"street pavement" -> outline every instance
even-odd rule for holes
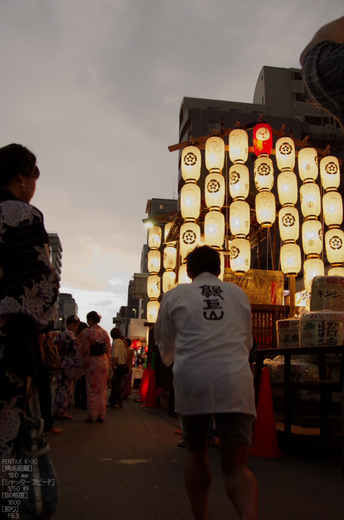
[[[88,424],[84,422],[87,412],[71,408],[72,421],[55,420],[55,427],[63,428],[63,434],[47,437],[59,482],[59,504],[53,520],[96,520],[100,519],[129,520],[193,520],[185,489],[183,471],[186,450],[176,446],[181,436],[175,433],[179,428],[178,418],[169,417],[163,403],[157,408],[144,408],[133,400],[138,396],[135,392],[123,404],[123,409],[108,408],[104,423]],[[282,457],[275,459],[250,457],[249,466],[257,478],[259,489],[259,520],[344,520],[344,480],[338,460],[288,450]],[[225,494],[224,482],[220,467],[220,454],[218,448],[208,448],[212,475],[209,505],[209,520],[232,520],[240,518]]]

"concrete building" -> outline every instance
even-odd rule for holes
[[[50,243],[51,256],[50,260],[56,271],[60,280],[61,280],[62,266],[62,254],[63,250],[61,242],[57,233],[50,233],[48,234]]]
[[[58,313],[57,322],[54,328],[60,329],[65,327],[67,317],[74,314],[77,315],[78,313],[78,306],[75,301],[72,295],[68,293],[60,293],[58,303]]]

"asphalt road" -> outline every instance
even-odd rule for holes
[[[104,423],[88,424],[84,422],[86,412],[72,408],[70,412],[73,417],[72,421],[56,421],[54,426],[63,428],[63,434],[47,437],[51,448],[51,455],[59,480],[59,505],[53,520],[95,520],[99,519],[132,520],[193,520],[184,485],[183,469],[185,450],[176,446],[181,437],[175,433],[179,428],[178,419],[169,417],[163,405],[158,408],[143,408],[133,401],[137,394],[132,394],[121,409],[109,409]],[[344,520],[344,481],[338,460],[320,458],[315,454],[289,452],[276,460],[251,456],[249,465],[258,480],[259,490],[259,520]],[[224,483],[220,468],[219,451],[216,447],[208,449],[213,478],[210,494],[209,520],[236,520],[238,516],[225,494]]]

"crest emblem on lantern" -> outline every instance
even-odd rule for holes
[[[288,213],[284,215],[282,219],[282,222],[285,227],[292,227],[295,223],[295,218],[292,214]]]
[[[326,165],[325,170],[327,174],[333,175],[337,174],[338,170],[337,164],[334,162],[330,162]]]
[[[282,155],[290,155],[292,153],[293,149],[291,145],[287,142],[283,142],[279,149],[279,150]]]
[[[184,160],[185,165],[190,166],[194,166],[197,162],[197,157],[194,153],[190,152],[185,155]]]
[[[265,163],[260,163],[262,164],[259,164],[257,171],[259,175],[265,176],[270,174],[271,170],[271,168],[269,164]]]
[[[220,191],[220,184],[217,180],[213,179],[208,183],[207,188],[208,192],[211,193],[216,193]]]
[[[342,248],[343,244],[342,239],[338,236],[334,236],[330,239],[329,244],[330,248],[334,250],[338,250]]]
[[[197,239],[195,232],[194,232],[191,230],[186,230],[183,235],[182,238],[183,242],[186,244],[192,244],[196,242],[196,237]]]
[[[240,179],[240,174],[238,172],[234,171],[230,174],[230,184],[233,185],[238,183]]]
[[[240,253],[240,249],[238,247],[234,246],[230,248],[230,259],[233,260],[234,260],[239,257]]]

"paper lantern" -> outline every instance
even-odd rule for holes
[[[230,266],[233,271],[236,275],[243,275],[250,269],[251,257],[251,253],[250,242],[246,239],[238,238],[231,241],[229,249],[230,257]]]
[[[222,174],[216,173],[210,173],[205,180],[205,203],[208,208],[220,208],[224,205],[225,191],[225,180]]]
[[[342,197],[339,192],[335,191],[330,191],[325,193],[323,197],[323,207],[324,219],[327,226],[331,226],[336,225],[340,226],[343,221],[343,202]]]
[[[254,179],[255,185],[258,191],[265,190],[271,190],[274,184],[274,169],[272,160],[268,157],[262,156],[264,157],[259,157],[255,160],[254,165]]]
[[[328,275],[331,276],[339,276],[344,277],[344,267],[335,267],[330,269],[329,268]]]
[[[248,203],[243,201],[234,201],[230,206],[230,226],[231,234],[238,238],[247,236],[250,230],[250,207]]]
[[[271,227],[275,221],[276,217],[276,203],[274,195],[270,192],[263,191],[257,194],[255,199],[255,203],[256,215],[258,223],[263,227]]]
[[[321,209],[321,204],[320,189],[318,185],[312,181],[308,183],[304,184],[300,187],[300,194],[301,210],[304,218],[315,217],[319,216]]]
[[[165,269],[175,269],[176,265],[177,252],[175,247],[171,246],[166,246],[164,250],[163,257],[163,265]]]
[[[181,192],[181,214],[184,219],[193,218],[191,219],[196,219],[199,217],[201,200],[201,192],[200,188],[197,184],[189,182],[182,187]]]
[[[205,217],[204,226],[204,230],[205,244],[214,247],[222,248],[224,240],[225,219],[223,214],[219,211],[209,211]]]
[[[323,261],[319,258],[313,258],[305,260],[303,267],[304,271],[304,280],[305,290],[311,294],[311,289],[313,278],[316,276],[320,276],[324,275],[324,265]]]
[[[220,273],[219,278],[222,282],[224,278],[225,268],[225,257],[223,251],[219,252],[220,258]]]
[[[329,229],[325,234],[325,247],[326,251],[327,259],[331,264],[338,264],[344,262],[344,232],[340,229]]]
[[[175,282],[176,276],[175,272],[171,271],[165,271],[163,274],[162,282],[163,292],[165,293],[175,287]]]
[[[149,273],[157,273],[160,271],[161,267],[161,258],[160,251],[158,250],[150,250],[148,253],[147,257],[148,263],[148,269]]]
[[[187,272],[187,268],[186,264],[182,264],[179,269],[178,278],[178,284],[183,284],[190,283],[193,281],[188,277]]]
[[[152,275],[147,278],[147,294],[149,298],[159,298],[161,290],[161,281],[159,276],[157,275]]]
[[[323,235],[322,224],[317,220],[306,220],[302,225],[302,244],[304,253],[308,256],[311,255],[320,255],[323,249]]]
[[[200,228],[198,224],[191,222],[186,222],[181,226],[180,231],[180,235],[179,239],[180,243],[180,255],[184,260],[188,253],[194,249],[199,244],[200,240]]]
[[[279,174],[277,178],[277,187],[280,205],[291,204],[296,204],[298,197],[298,189],[297,178],[294,172],[288,170]]]
[[[299,246],[295,243],[290,243],[286,244],[283,244],[281,248],[280,254],[281,264],[281,269],[284,274],[288,276],[296,276],[300,272],[301,268],[301,251]]]
[[[201,152],[197,147],[193,146],[188,146],[183,149],[181,157],[181,166],[182,176],[185,181],[192,180],[196,181],[200,178],[201,168]]]
[[[257,156],[264,154],[269,155],[271,152],[273,143],[272,132],[271,128],[268,124],[264,123],[258,123],[253,129],[253,141],[254,151]]]
[[[241,163],[245,163],[248,158],[248,135],[246,131],[242,129],[235,129],[230,132],[229,137],[229,154],[230,160],[234,163],[238,162]]]
[[[148,301],[147,306],[147,321],[150,323],[154,323],[156,322],[160,306],[159,302],[155,300],[150,300],[152,301]]]
[[[148,242],[149,248],[153,249],[157,249],[161,246],[162,232],[160,226],[154,226],[148,229]]]
[[[327,156],[322,158],[320,162],[320,172],[322,187],[326,190],[337,189],[340,184],[340,171],[339,162],[337,158],[332,156]]]
[[[279,226],[280,236],[283,241],[296,241],[299,237],[299,213],[297,209],[293,207],[283,207],[279,212]]]
[[[242,164],[235,164],[231,166],[229,172],[230,194],[234,200],[239,199],[244,199],[248,197],[249,191],[249,171],[248,167]]]
[[[222,171],[224,165],[225,151],[225,144],[222,138],[215,136],[211,136],[213,137],[208,138],[205,144],[205,158],[206,168],[213,173]]]
[[[289,137],[282,137],[276,141],[275,147],[276,153],[276,157],[277,167],[282,171],[286,169],[290,170],[294,169],[295,163],[295,145],[293,140]]]
[[[298,166],[300,179],[303,181],[312,180],[316,180],[318,176],[318,158],[317,151],[313,148],[308,147],[300,150],[298,154]]]
[[[166,244],[167,238],[171,230],[173,224],[171,223],[173,222],[170,222],[166,224],[164,230],[164,241]]]

